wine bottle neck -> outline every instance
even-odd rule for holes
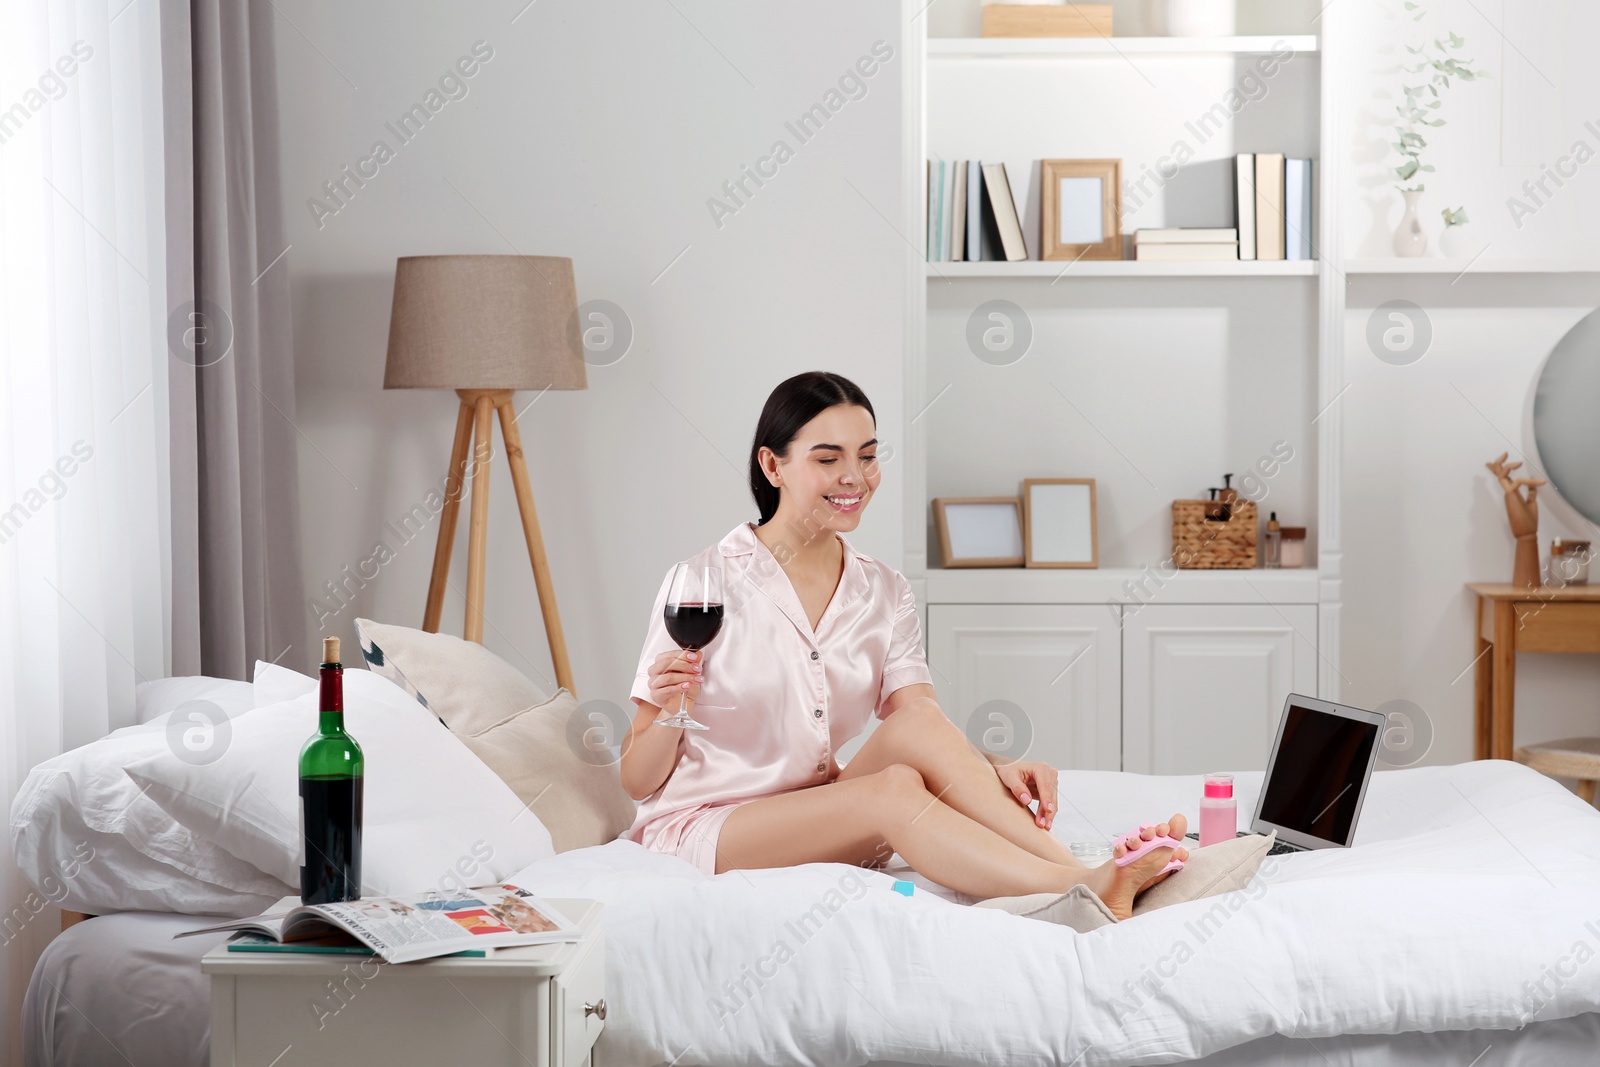
[[[321,733],[334,733],[343,731],[342,666],[337,663],[323,663],[320,668],[319,727]]]

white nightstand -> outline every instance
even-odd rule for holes
[[[605,1020],[602,904],[591,900],[553,899],[551,903],[579,925],[585,935],[581,942],[507,949],[483,958],[457,957],[394,965],[363,956],[236,953],[219,944],[202,958],[202,972],[210,976],[212,1004],[211,1067],[306,1067],[390,1067],[468,1063],[478,1067],[584,1067]]]

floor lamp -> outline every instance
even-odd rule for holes
[[[425,632],[438,632],[450,566],[457,517],[466,473],[471,469],[472,484],[464,638],[482,643],[492,419],[498,413],[558,685],[576,692],[512,400],[515,390],[582,389],[586,386],[571,259],[556,257],[479,255],[401,257],[397,263],[384,388],[452,388],[461,399],[423,624]]]

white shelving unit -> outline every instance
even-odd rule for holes
[[[930,568],[925,574],[927,597],[934,602],[971,604],[1078,603],[1121,606],[1163,601],[1188,604],[1316,604],[1319,600],[1319,577],[1314,569],[1183,570],[1164,576],[1143,568],[1101,568],[1079,571],[1048,569],[994,568]]]
[[[1051,261],[1025,260],[1010,262],[926,262],[925,267],[928,280],[967,278],[1036,278],[1068,280],[1075,278],[1204,277],[1287,277],[1312,276],[1320,272],[1317,261],[1142,262],[1130,260],[1115,261],[1107,260]]]
[[[1509,259],[1484,256],[1476,258],[1451,258],[1437,257],[1354,259],[1345,262],[1343,269],[1347,274],[1397,275],[1402,274],[1481,275],[1539,273],[1557,274],[1600,273],[1600,258],[1547,258]]]
[[[930,59],[1100,56],[1129,55],[1250,55],[1280,52],[1315,53],[1320,48],[1316,35],[1258,35],[1220,38],[1130,37],[1046,38],[929,38],[926,42],[926,53]]]
[[[1263,760],[1283,697],[1289,691],[1339,696],[1341,411],[1333,402],[1342,391],[1346,272],[1340,266],[1338,198],[1319,191],[1339,188],[1338,87],[1326,54],[1339,13],[1323,7],[1319,34],[1256,35],[1222,39],[1106,38],[1031,40],[927,37],[919,0],[904,2],[903,233],[907,235],[905,566],[926,616],[930,663],[958,721],[994,701],[1011,701],[1033,720],[1041,744],[1061,747],[1032,755],[1058,765],[1137,769],[1152,774],[1253,767]],[[930,294],[952,284],[986,284],[985,300],[1015,286],[1016,299],[1055,299],[1045,310],[1084,306],[1041,294],[1064,292],[1086,277],[1114,287],[1167,278],[1145,300],[1119,288],[1107,289],[1107,311],[1160,306],[1165,298],[1191,309],[1213,298],[1233,300],[1236,314],[1257,310],[1236,286],[1278,286],[1261,303],[1307,307],[1306,393],[1284,401],[1313,404],[1314,514],[1315,559],[1305,571],[1186,571],[1153,578],[1150,568],[1108,567],[1093,570],[943,569],[928,557],[930,408],[951,386],[930,379]],[[1317,94],[1315,144],[1289,111],[1265,111],[1251,118],[1282,123],[1285,145],[1299,143],[1316,158],[1318,261],[1183,263],[1116,261],[927,262],[917,248],[925,229],[924,162],[931,153],[993,159],[975,146],[985,132],[983,110],[1009,90],[973,80],[1017,78],[1027,93],[1005,115],[1015,157],[1020,123],[1038,116],[1042,132],[1033,159],[1062,155],[1048,131],[1074,117],[1035,99],[1051,78],[1077,76],[1085,69],[1127,74],[1130,63],[1151,86],[1168,76],[1183,78],[1186,63],[1211,64],[1207,76],[1223,80],[1267,54],[1290,57],[1296,73],[1272,90],[1282,95],[1301,83]],[[960,94],[938,94],[961,109],[972,151],[929,153],[929,83],[940,78],[959,78]],[[1180,750],[1152,748],[1150,738],[1193,735],[1201,718],[1234,747],[1194,749],[1206,766],[1189,766]],[[1117,156],[1116,142],[1102,122],[1087,156]],[[958,289],[941,298],[940,343],[949,346],[950,303]],[[1133,151],[1122,151],[1125,179],[1133,169]],[[1027,427],[995,426],[995,433],[1027,433]],[[1102,511],[1102,559],[1107,535]]]

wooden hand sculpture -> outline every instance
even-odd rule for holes
[[[1538,515],[1537,488],[1547,482],[1539,478],[1512,478],[1511,473],[1522,465],[1520,460],[1506,464],[1508,453],[1503,453],[1499,458],[1485,465],[1497,478],[1504,491],[1504,498],[1511,529],[1516,542],[1512,584],[1520,588],[1538,587],[1541,583],[1537,542]],[[1528,493],[1524,497],[1518,490],[1525,487]]]

